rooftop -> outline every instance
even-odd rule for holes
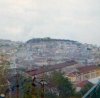
[[[54,65],[44,66],[37,69],[35,69],[27,71],[27,73],[31,75],[31,76],[40,74],[46,72],[52,71],[57,69],[61,69],[67,66],[73,65],[77,63],[78,62],[73,61],[75,60],[69,60],[71,61],[66,61],[66,62]]]
[[[76,69],[80,72],[78,73],[83,73],[83,74],[87,73],[91,71],[93,71],[99,68],[95,65],[90,65],[92,66],[86,66],[78,68]]]

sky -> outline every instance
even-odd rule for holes
[[[15,41],[26,41],[32,38],[39,38],[47,37],[65,39],[69,39],[78,41],[84,43],[95,44],[100,45],[100,0],[0,0],[0,39],[9,39]]]

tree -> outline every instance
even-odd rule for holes
[[[40,98],[40,88],[37,84],[36,86],[35,80],[30,77],[26,77],[21,75],[22,74],[19,74],[18,78],[19,92],[19,96],[18,94],[19,98]],[[14,86],[15,88],[14,87],[15,91],[16,91],[16,83],[13,83],[14,81],[12,83],[13,88]],[[15,93],[16,93],[16,92],[15,92]]]
[[[10,66],[10,63],[7,59],[6,61],[6,57],[3,55],[0,56],[1,57],[0,60],[0,94],[3,93],[3,95],[6,91],[8,87],[8,79],[7,78],[8,74],[8,70]]]
[[[45,98],[57,98],[57,95],[51,92],[46,92],[45,94]]]
[[[50,81],[53,85],[54,83],[54,85],[57,90],[58,94],[60,98],[71,98],[69,97],[73,95],[75,90],[72,84],[68,79],[69,78],[65,78],[63,75],[63,73],[56,71],[55,71],[51,74],[49,82]]]
[[[93,86],[93,84],[92,83],[88,83],[81,89],[80,93],[82,96],[88,92]]]

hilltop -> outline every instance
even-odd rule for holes
[[[48,37],[46,38],[34,38],[27,41],[25,43],[21,42],[15,42],[7,40],[0,40],[0,53],[9,54],[11,58],[11,62],[13,63],[14,62],[18,64],[20,67],[20,65],[25,67],[29,66],[31,67],[37,65],[41,66],[42,65],[51,65],[53,64],[65,62],[66,60],[71,59],[76,61],[82,64],[99,64],[100,62],[100,47],[94,46],[95,45],[85,44],[81,43],[77,41],[61,39],[53,39]]]

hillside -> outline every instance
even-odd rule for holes
[[[20,42],[16,42],[5,40],[5,41],[0,40],[0,52],[6,53],[10,54],[11,60],[13,63],[14,61],[18,64],[26,67],[30,65],[31,68],[34,65],[40,65],[38,66],[45,65],[50,65],[58,63],[64,62],[69,59],[72,59],[78,61],[79,63],[86,64],[96,64],[100,63],[100,47],[98,47],[91,45],[87,44],[83,44],[79,42],[71,40],[60,39],[42,38],[34,38],[36,39],[31,39],[29,40],[25,43]]]

